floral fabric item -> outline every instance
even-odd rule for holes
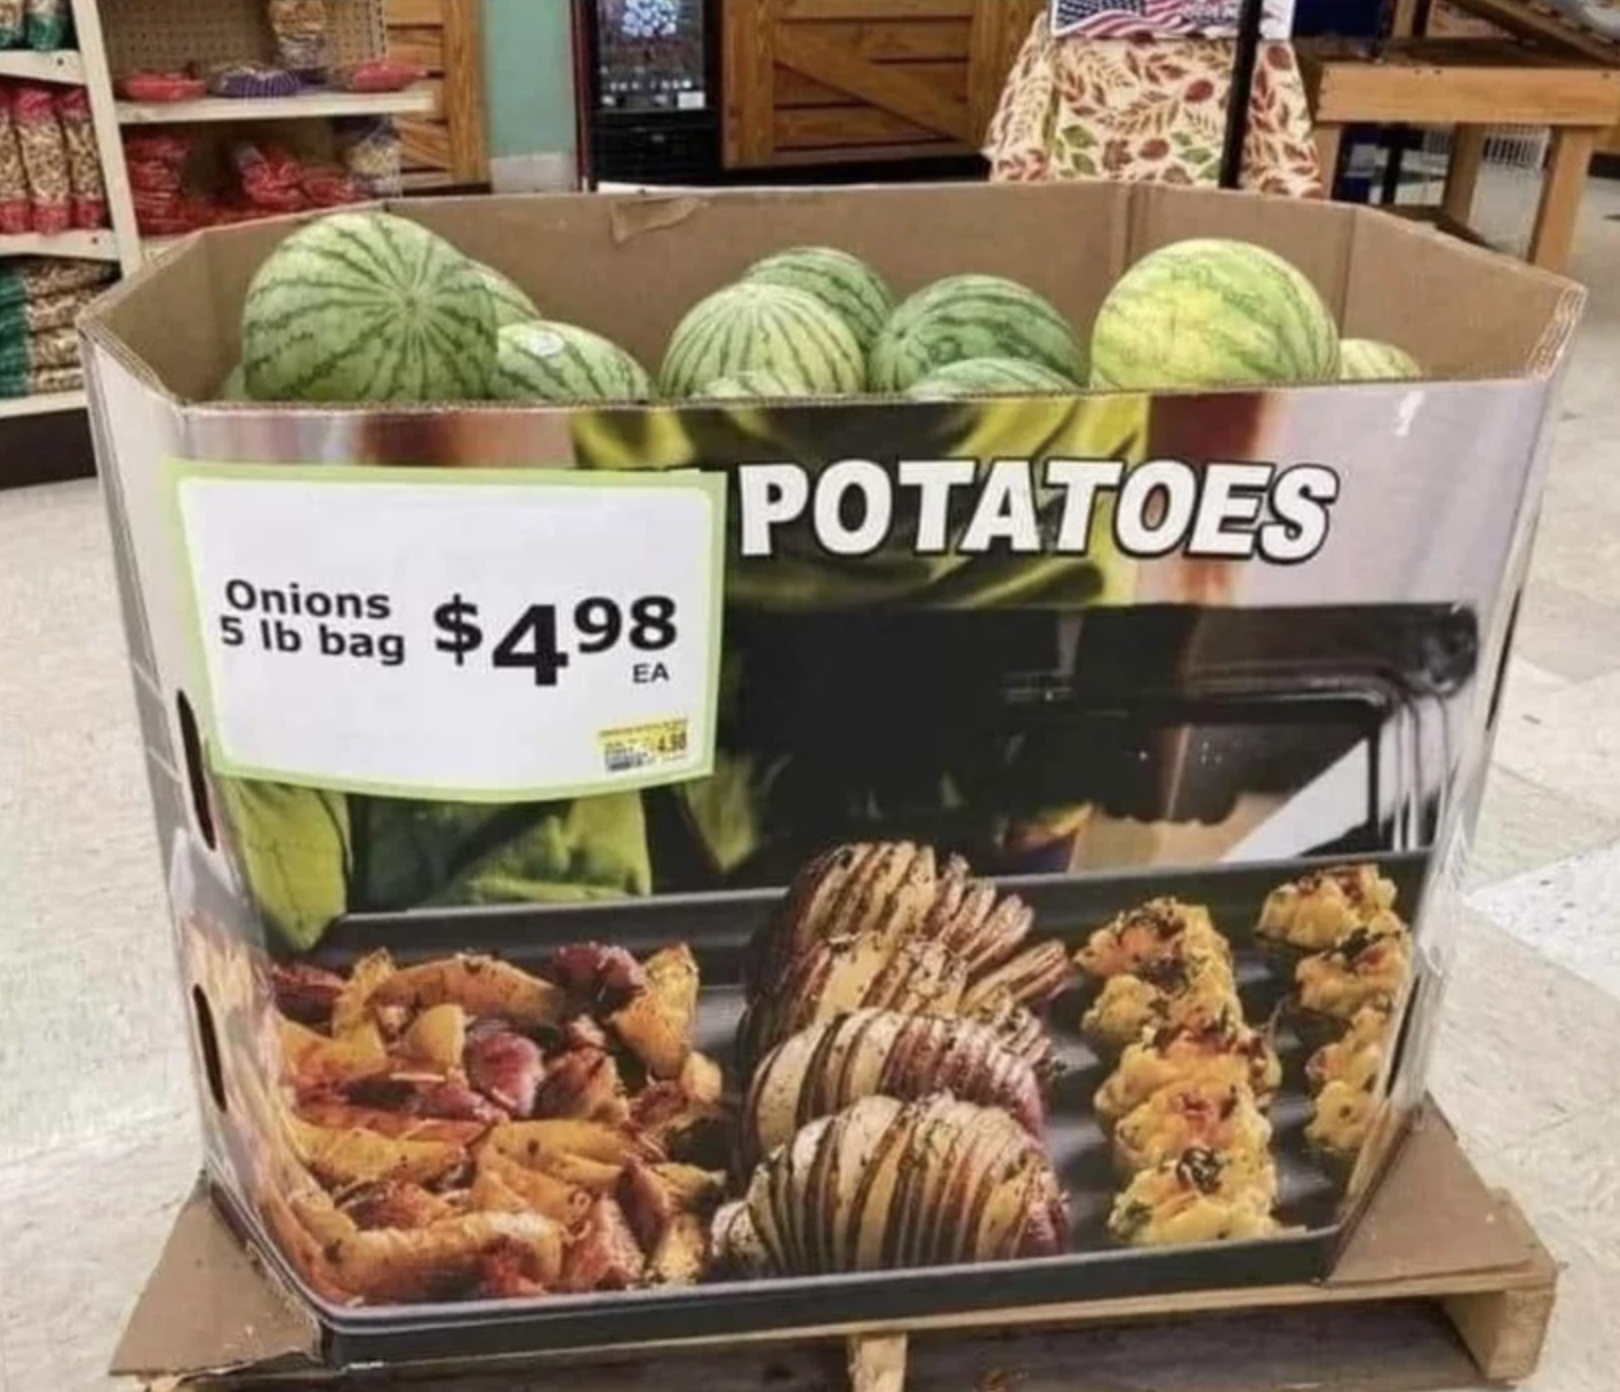
[[[996,181],[1028,181],[1088,177],[1189,185],[1215,185],[1219,178],[1234,47],[1228,40],[1156,38],[1054,40],[1045,19],[1037,23],[1014,68],[989,132],[986,151]],[[1303,83],[1290,44],[1269,41],[1261,46],[1256,68],[1242,178],[1245,190],[1294,196],[1321,196],[1322,186]]]

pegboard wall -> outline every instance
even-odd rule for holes
[[[175,71],[192,62],[275,61],[276,50],[264,0],[98,0],[109,65],[115,75],[136,70]],[[382,56],[387,48],[382,0],[325,0],[334,63],[351,63]]]

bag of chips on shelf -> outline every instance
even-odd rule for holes
[[[330,73],[329,84],[339,90],[358,93],[390,93],[402,91],[425,78],[426,69],[388,59],[373,59],[336,68]]]
[[[348,118],[334,122],[334,135],[343,164],[367,198],[396,197],[403,193],[403,146],[397,127],[391,118]]]
[[[33,230],[33,215],[23,163],[13,124],[9,91],[5,84],[0,84],[0,235],[11,236],[27,234]]]
[[[0,49],[18,46],[23,43],[26,32],[25,0],[0,0]]]
[[[56,97],[57,113],[66,146],[74,228],[91,231],[109,226],[109,211],[88,92],[85,88],[67,88]]]
[[[39,51],[54,51],[63,48],[67,42],[70,19],[69,0],[25,0],[25,38],[28,46]]]
[[[342,168],[324,164],[306,164],[302,169],[301,188],[310,205],[319,208],[337,207],[363,201],[371,197],[355,178]]]
[[[29,187],[35,232],[54,236],[72,228],[71,190],[65,141],[56,111],[55,90],[49,86],[28,84],[15,87],[12,105],[13,122]]]
[[[282,146],[240,140],[231,146],[231,160],[240,180],[243,192],[249,204],[269,212],[299,212],[309,206],[302,188],[302,169],[297,158]]]
[[[25,303],[83,290],[95,292],[116,277],[116,269],[107,262],[78,259],[43,257],[29,257],[0,262],[0,310]]]
[[[323,78],[329,66],[329,19],[326,0],[267,0],[267,14],[276,42],[280,63],[305,78]]]
[[[209,94],[224,98],[254,100],[285,98],[299,95],[304,88],[300,78],[288,69],[257,63],[237,62],[210,66],[199,70]]]

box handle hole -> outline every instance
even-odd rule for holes
[[[200,1048],[202,1053],[205,1075],[210,1094],[218,1110],[224,1114],[228,1109],[218,1038],[211,1007],[202,987],[194,987],[191,994]]]
[[[210,851],[217,850],[217,841],[205,771],[204,755],[200,731],[192,706],[184,692],[180,692],[177,699],[177,710],[182,738],[183,754],[194,816],[202,838]]]

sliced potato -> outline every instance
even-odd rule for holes
[[[295,1022],[283,1019],[277,1024],[285,1073],[294,1086],[309,1087],[324,1084],[342,1084],[372,1076],[386,1069],[389,1062],[386,1045],[376,1025],[368,1022],[340,1037],[330,1038]]]
[[[480,1212],[455,1217],[418,1230],[387,1229],[354,1233],[330,1244],[329,1253],[344,1285],[370,1300],[381,1303],[421,1301],[454,1284],[474,1280],[485,1257],[499,1252],[518,1256],[525,1276],[541,1285],[553,1286],[562,1274],[565,1238],[559,1225],[537,1213]]]
[[[591,1207],[591,1193],[542,1170],[530,1168],[505,1155],[492,1146],[486,1145],[480,1151],[477,1162],[478,1179],[482,1180],[487,1175],[496,1183],[486,1186],[483,1192],[486,1197],[502,1193],[516,1196],[526,1208],[541,1213],[570,1228],[583,1221]],[[480,1202],[480,1188],[475,1180],[473,1199],[475,1208],[490,1206]]]
[[[494,957],[465,954],[397,970],[375,990],[371,998],[378,1005],[399,1005],[420,1011],[444,1004],[459,1004],[473,1017],[504,1019],[522,1028],[561,1024],[566,1016],[566,993],[557,987]]]
[[[467,1014],[459,1004],[447,1003],[424,1010],[407,1029],[401,1042],[407,1054],[447,1073],[462,1067],[467,1035]]]
[[[700,989],[699,968],[688,946],[683,944],[657,952],[644,964],[648,987],[609,1018],[614,1030],[656,1078],[677,1078],[692,1046],[690,1037]]]
[[[490,1144],[504,1154],[532,1167],[539,1167],[541,1161],[563,1156],[578,1157],[621,1167],[632,1158],[660,1159],[656,1149],[626,1129],[594,1121],[563,1119],[516,1122],[494,1128],[490,1135]]]
[[[372,999],[378,988],[396,972],[392,956],[385,950],[378,950],[360,959],[352,970],[334,1005],[332,1017],[333,1035],[341,1036],[369,1021]]]
[[[647,1276],[652,1284],[662,1286],[683,1286],[700,1284],[706,1274],[710,1263],[710,1243],[708,1230],[702,1219],[691,1213],[682,1213],[674,1216],[650,1254]]]
[[[464,1164],[468,1155],[463,1147],[442,1142],[395,1139],[362,1129],[329,1130],[290,1116],[288,1122],[300,1160],[325,1184],[335,1187],[399,1180],[428,1185],[447,1176]]]

